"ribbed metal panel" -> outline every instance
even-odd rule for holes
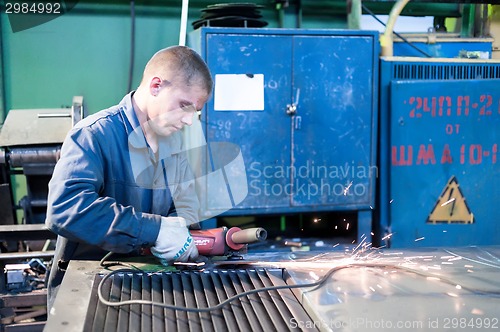
[[[85,331],[286,331],[291,330],[294,322],[312,321],[289,289],[274,291],[259,292],[236,300],[221,309],[205,313],[197,313],[171,310],[149,305],[127,305],[119,307],[107,307],[97,299],[97,286],[104,276],[96,274],[89,309],[85,324]],[[133,299],[151,300],[172,305],[191,308],[203,308],[214,306],[228,298],[243,292],[268,286],[285,285],[283,269],[232,269],[226,270],[150,273],[119,273],[106,280],[102,289],[105,299],[112,301],[121,301]]]
[[[500,78],[500,64],[476,64],[466,63],[462,64],[458,63],[451,63],[447,64],[437,63],[409,63],[402,62],[400,63],[394,63],[392,70],[393,79],[429,80],[459,80],[482,79],[496,79]]]

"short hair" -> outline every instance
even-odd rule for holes
[[[207,65],[200,55],[191,48],[184,46],[171,46],[158,51],[152,57],[148,62],[145,67],[143,75],[143,81],[149,77],[158,75],[163,79],[167,79],[166,75],[179,75],[184,81],[185,85],[199,85],[211,94],[213,87],[213,80],[209,69]],[[168,78],[173,79],[173,77]]]

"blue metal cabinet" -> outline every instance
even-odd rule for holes
[[[382,221],[387,227],[387,233],[391,233],[390,242],[393,247],[483,245],[500,243],[500,214],[495,207],[500,198],[500,169],[498,165],[498,129],[500,125],[500,62],[489,60],[420,60],[394,57],[382,60],[381,71],[381,145],[381,203]]]
[[[226,141],[240,146],[245,164],[248,183],[248,194],[245,199],[226,214],[252,214],[339,210],[370,210],[374,205],[374,182],[377,175],[375,153],[378,65],[378,33],[373,31],[203,28],[201,34],[201,52],[209,65],[215,81],[215,95],[208,103],[202,118],[208,143]],[[245,110],[245,105],[237,105],[234,109],[218,106],[220,89],[217,85],[230,75],[244,75],[249,79],[263,77],[262,85],[263,95],[249,88],[247,94],[256,94],[256,98],[263,96],[262,106]]]

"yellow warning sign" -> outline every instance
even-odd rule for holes
[[[474,223],[474,217],[469,208],[455,176],[453,176],[448,182],[438,200],[427,220],[427,223]]]

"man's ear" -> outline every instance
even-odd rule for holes
[[[151,95],[156,96],[157,96],[159,92],[161,87],[162,81],[159,77],[153,77],[150,82],[150,84],[149,86]]]

